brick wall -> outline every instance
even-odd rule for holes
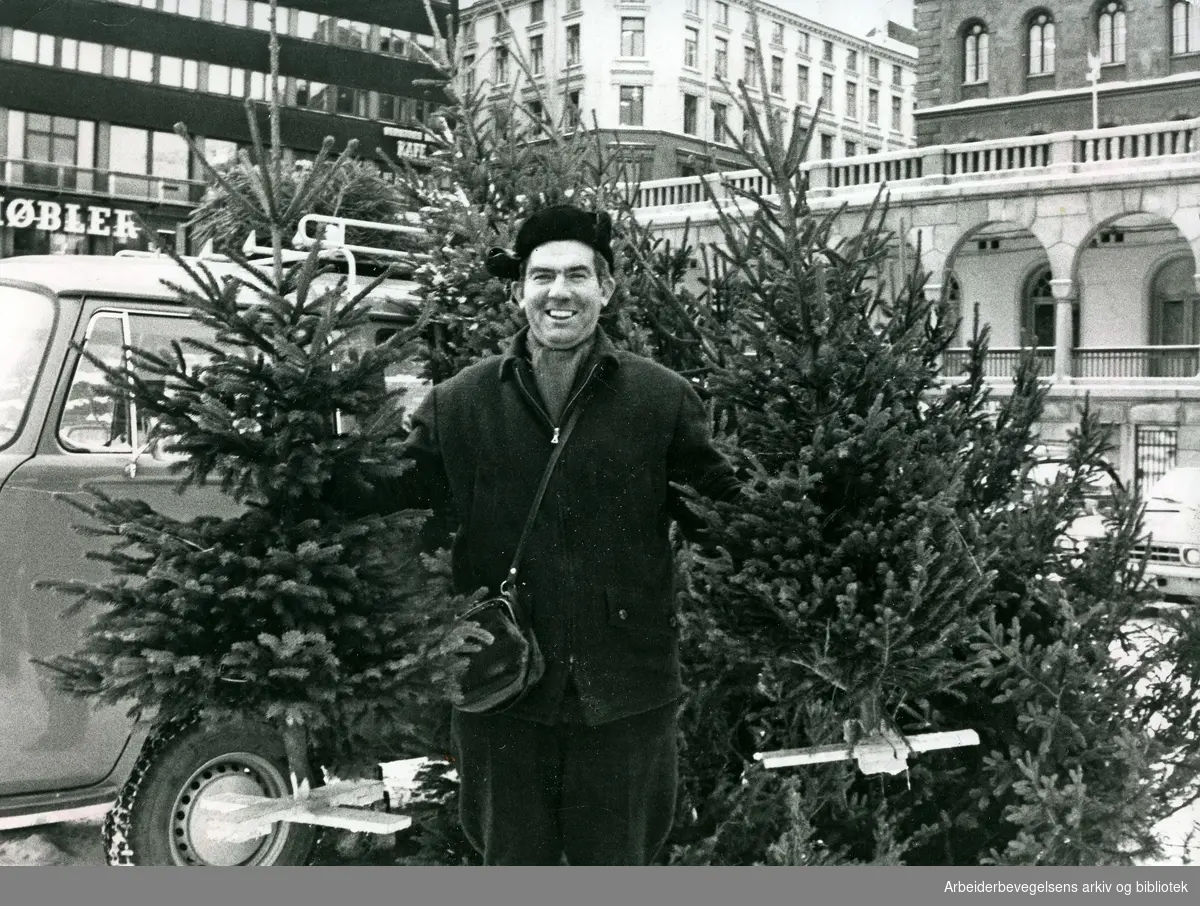
[[[1067,96],[1049,105],[1041,101],[1027,109],[1018,99],[1032,90],[1090,88],[1087,78],[1087,52],[1096,48],[1096,12],[1105,0],[1053,0],[1039,7],[1038,0],[915,0],[914,22],[920,38],[917,83],[917,142],[921,145],[1067,129],[1091,127],[1090,97]],[[1180,72],[1200,70],[1200,54],[1171,56],[1171,0],[1127,0],[1126,63],[1103,67],[1102,82],[1156,79]],[[1101,121],[1121,125],[1200,115],[1200,90],[1194,82],[1184,86],[1148,86],[1102,97]],[[1027,21],[1040,7],[1052,13],[1056,27],[1055,73],[1037,78],[1028,77]],[[963,86],[963,27],[975,19],[986,23],[989,36],[989,77],[986,85]],[[1014,99],[1000,114],[960,116],[922,115],[924,109],[980,97]]]

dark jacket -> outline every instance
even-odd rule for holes
[[[579,406],[582,411],[548,488],[524,556],[518,587],[532,614],[533,627],[547,659],[546,677],[509,713],[535,720],[554,720],[570,673],[574,675],[585,721],[593,725],[640,713],[675,699],[681,694],[672,548],[667,534],[673,517],[686,529],[691,523],[671,482],[689,485],[715,499],[736,494],[737,482],[729,465],[712,445],[707,415],[696,392],[685,379],[650,360],[616,349],[601,331],[591,355],[584,363],[561,421]],[[400,480],[421,486],[420,499],[409,497],[407,505],[452,506],[458,527],[453,548],[455,585],[464,594],[486,585],[496,592],[505,577],[551,450],[555,428],[542,405],[520,332],[506,354],[481,361],[434,388],[414,416],[407,452],[417,465]]]

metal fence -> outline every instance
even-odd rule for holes
[[[1169,428],[1146,426],[1137,426],[1135,434],[1135,490],[1138,495],[1142,494],[1159,478],[1176,465],[1178,442],[1178,432],[1176,428]]]

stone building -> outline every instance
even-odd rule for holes
[[[744,79],[756,104],[762,103],[764,87],[775,109],[789,112],[798,105],[807,123],[819,98],[825,98],[812,146],[813,157],[831,158],[883,152],[913,146],[914,51],[897,29],[875,38],[856,37],[791,11],[802,4],[757,2],[763,61],[757,61],[748,0],[505,0],[501,3],[477,1],[462,8],[465,88],[480,88],[503,109],[513,91],[534,114],[569,129],[580,115],[622,148],[633,176],[648,179],[690,175],[708,169],[711,158],[721,170],[741,166],[731,134],[745,129],[734,95],[738,79]]]
[[[188,248],[187,219],[206,188],[205,172],[172,128],[184,120],[210,162],[222,164],[251,142],[242,99],[266,100],[269,88],[269,3],[238,0],[6,0],[0,3],[0,257],[29,254],[110,254],[121,249]],[[435,89],[413,83],[435,75],[419,48],[432,46],[432,31],[423,0],[289,0],[279,5],[281,133],[288,161],[311,159],[330,134],[341,148],[355,138],[365,158],[381,147],[396,156],[424,155],[424,136],[417,124],[442,97]],[[444,28],[451,10],[440,0],[432,5]],[[134,225],[137,214],[150,226],[145,232]]]
[[[1046,8],[1012,0],[987,4],[965,0],[918,0],[919,66],[917,120],[919,148],[847,160],[807,162],[812,206],[821,213],[846,205],[839,227],[844,234],[854,230],[883,182],[890,195],[889,226],[911,251],[920,243],[930,294],[949,297],[961,311],[963,342],[978,321],[991,327],[990,376],[1002,396],[1022,347],[1035,346],[1051,389],[1042,434],[1051,449],[1064,442],[1086,394],[1115,433],[1114,463],[1126,482],[1143,485],[1174,464],[1200,464],[1200,109],[1200,51],[1197,7],[1185,2],[1057,3]],[[694,179],[659,181],[642,186],[642,215],[670,236],[690,217],[713,241],[712,216]],[[1093,129],[1087,67],[1089,53],[1100,58],[1099,113],[1120,121]],[[1031,33],[1041,54],[1038,72],[1029,72]],[[949,355],[944,374],[952,380],[961,352]],[[967,59],[984,78],[963,79]],[[1096,52],[1101,36],[1108,36],[1108,52]],[[743,172],[736,179],[761,179]]]

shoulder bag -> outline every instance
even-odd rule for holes
[[[459,710],[474,713],[499,712],[515,705],[544,674],[545,661],[532,627],[531,615],[518,593],[518,572],[523,554],[550,479],[582,408],[576,407],[560,434],[542,477],[506,578],[501,586],[500,594],[475,605],[457,617],[457,621],[475,623],[494,637],[492,642],[469,657],[469,663],[460,683],[461,700],[454,703]]]

